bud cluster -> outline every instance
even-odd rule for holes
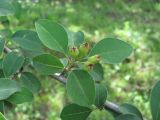
[[[82,44],[79,46],[79,49],[77,46],[73,46],[69,48],[69,55],[74,58],[81,58],[85,57],[88,53],[90,48],[89,43],[86,42]]]
[[[75,59],[79,58],[80,59],[81,59],[87,56],[88,53],[90,49],[90,47],[89,43],[85,42],[86,43],[81,44],[79,47],[75,46],[70,47],[69,49],[69,53],[70,57],[74,58]],[[92,56],[87,59],[87,61],[83,62],[83,69],[87,71],[89,71],[93,69],[94,65],[100,61],[101,59],[100,55],[97,54],[97,55]]]

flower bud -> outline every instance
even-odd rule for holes
[[[75,46],[69,48],[69,53],[71,57],[75,58],[79,55],[79,51],[77,47]]]
[[[89,56],[88,61],[93,64],[99,63],[98,62],[101,60],[101,56],[99,55],[95,55],[90,57]]]
[[[83,57],[87,55],[89,51],[90,47],[89,43],[86,42],[86,43],[81,44],[79,48],[79,54],[80,52],[79,57]]]
[[[88,62],[84,62],[84,64],[83,69],[87,71],[88,71],[92,70],[94,65],[91,63],[87,61]]]

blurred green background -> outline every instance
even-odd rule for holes
[[[60,23],[74,31],[82,30],[85,34],[85,39],[89,41],[98,41],[105,37],[115,37],[123,40],[129,43],[133,46],[134,50],[133,54],[121,64],[109,65],[104,66],[105,76],[103,83],[108,88],[108,100],[112,101],[119,104],[127,102],[133,104],[139,108],[146,119],[151,120],[151,115],[149,109],[149,95],[152,87],[156,81],[160,79],[160,2],[157,0],[58,0],[19,0],[19,4],[14,0],[13,3],[16,7],[16,12],[15,16],[3,17],[0,21],[0,31],[3,36],[9,36],[17,30],[28,29],[35,30],[34,23],[39,19],[43,18],[52,20]],[[38,95],[35,96],[35,100],[31,103],[22,104],[17,106],[13,109],[8,110],[6,114],[9,120],[60,120],[59,115],[63,107],[68,102],[64,85],[63,85],[56,81],[49,78],[41,77],[42,88]],[[89,120],[113,120],[112,116],[105,111],[95,111],[90,115]]]

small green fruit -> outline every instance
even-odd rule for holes
[[[89,51],[90,47],[89,43],[85,42],[87,43],[82,43],[84,44],[80,45],[79,50],[79,57],[83,57],[87,55]]]
[[[92,70],[94,65],[91,63],[87,61],[88,62],[84,62],[83,69],[87,71],[88,71]]]
[[[88,60],[90,63],[94,64],[98,63],[101,59],[100,55],[96,55],[89,57]]]
[[[69,49],[69,55],[74,58],[75,58],[79,55],[79,51],[77,47],[75,46],[71,47]]]

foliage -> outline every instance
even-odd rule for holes
[[[68,63],[66,68],[70,68],[68,69],[64,69],[68,71],[63,72],[67,72],[66,76],[71,75],[70,70],[71,71],[76,68],[76,71],[81,71],[78,69],[82,69],[86,68],[84,72],[84,73],[88,71],[90,72],[88,74],[92,79],[93,82],[94,80],[93,76],[90,71],[94,70],[95,64],[90,61],[86,61],[89,57],[97,54],[101,56],[100,57],[102,61],[99,63],[115,63],[120,62],[126,58],[127,57],[128,57],[131,52],[131,47],[126,43],[120,40],[114,39],[111,40],[107,38],[102,40],[93,46],[91,52],[89,52],[89,56],[87,56],[88,52],[88,51],[82,56],[84,57],[78,56],[74,58],[73,58],[69,55],[68,50],[69,46],[71,45],[67,44],[68,41],[66,35],[68,35],[69,34],[67,30],[62,26],[61,25],[48,20],[41,20],[37,22],[36,23],[36,28],[40,41],[37,40],[37,43],[41,44],[41,41],[44,45],[43,48],[45,49],[41,51],[45,53],[43,53],[39,52],[35,54],[35,48],[37,48],[33,46],[32,45],[30,49],[30,45],[24,47],[23,42],[22,43],[18,40],[16,41],[17,38],[13,35],[14,41],[20,47],[20,51],[22,51],[25,58],[25,61],[29,56],[25,52],[31,53],[33,57],[33,59],[31,56],[29,63],[31,66],[33,61],[33,67],[34,67],[38,70],[45,70],[40,72],[42,73],[40,74],[47,72],[47,74],[53,73],[57,71],[55,70],[56,71],[51,70],[55,67],[52,61],[57,61],[61,67],[60,71],[63,67],[61,62],[60,64],[61,58],[67,57],[66,58],[68,59]],[[22,65],[22,59],[19,59],[17,55],[17,59],[21,61],[14,60],[16,57],[13,60],[9,59],[10,60],[5,63],[5,59],[3,61],[3,71],[5,75],[5,77],[11,77],[12,79],[16,79],[17,82],[23,70],[20,68]],[[74,90],[76,90],[75,86],[71,85],[74,88],[70,87],[69,86],[71,93],[68,93],[71,98],[72,102],[74,102],[78,104],[81,104],[79,100],[75,100],[75,98],[77,99],[76,95]],[[80,94],[82,94],[83,90],[90,89],[90,87],[94,87],[95,89],[95,85],[91,85],[91,86],[87,88],[83,82],[85,81],[81,81],[77,76],[77,83],[75,84],[80,84],[81,88],[82,86],[82,91],[80,91]],[[123,115],[119,117],[122,117],[127,116],[131,119],[135,119],[136,115],[128,115],[128,112],[127,115]],[[27,32],[22,34],[18,32],[18,36],[22,39],[25,37],[24,34],[28,34]],[[51,56],[46,59],[42,56],[40,60],[39,58],[41,55]],[[12,64],[12,65],[8,67],[7,66],[5,71],[4,67],[8,64]],[[94,101],[94,97],[93,96],[88,98],[92,101]],[[25,63],[23,69],[29,67]],[[73,45],[79,47],[83,42],[81,43],[80,41],[80,44]],[[52,31],[52,30],[51,26],[56,28],[58,29],[53,29],[56,31]],[[87,105],[86,103],[82,106],[89,107],[87,102]],[[70,79],[68,76],[67,85],[68,87],[68,82]],[[64,43],[60,40],[64,39],[65,41]],[[20,64],[14,64],[15,61],[19,63]],[[52,50],[48,50],[46,47],[50,48]],[[12,69],[14,70],[9,70],[9,74],[7,69]],[[109,42],[109,44],[104,44],[102,43],[106,43]],[[51,53],[53,53],[53,57],[52,58]],[[88,81],[89,83],[88,79],[86,79],[86,83]],[[91,90],[93,93],[94,95],[94,90]],[[36,36],[36,34],[34,38],[38,38]],[[3,48],[3,44],[1,44],[2,46],[2,50]],[[70,39],[75,40],[70,37]],[[37,45],[37,47],[38,48],[38,44],[34,44]],[[9,55],[7,53],[7,55],[5,58]],[[15,67],[12,67],[13,64]],[[38,62],[38,66],[37,63],[34,62]],[[32,72],[35,70],[31,70]],[[24,69],[27,70],[28,72],[28,69]],[[15,71],[20,70],[17,72]],[[105,46],[108,45],[108,47]],[[84,38],[79,38],[82,39]],[[115,46],[117,47],[112,47]],[[59,60],[57,59],[60,58]],[[49,73],[48,71],[49,68]],[[93,72],[96,73],[98,72]],[[104,75],[99,75],[102,76]]]

